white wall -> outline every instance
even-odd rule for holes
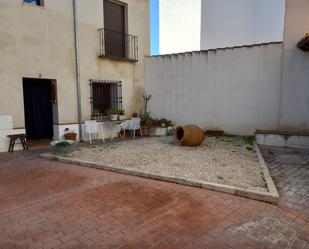
[[[189,51],[200,50],[201,31],[201,0],[159,0],[159,28],[160,54],[165,54],[182,52]]]
[[[160,54],[167,54],[210,49],[262,43],[277,41],[282,41],[283,37],[283,31],[285,0],[189,0],[159,0],[159,32]]]
[[[283,41],[284,18],[285,10],[285,0],[255,0],[255,5],[256,13],[255,11],[254,38],[254,43],[268,42],[279,41]]]
[[[213,48],[217,48],[230,47],[239,45],[252,44],[254,33],[254,28],[253,30],[254,23],[255,1],[256,0],[202,0],[201,48],[203,50]]]
[[[304,36],[306,32],[309,32],[309,0],[287,0],[286,4],[285,27],[284,37],[283,56],[282,95],[281,122],[280,127],[281,129],[304,130],[309,130],[309,53],[302,51],[296,47],[297,42]]]
[[[284,4],[285,0],[206,0],[202,0],[201,48],[202,50],[207,49],[227,47],[252,44],[263,43],[277,41],[282,41],[283,37],[284,9]]]
[[[281,66],[281,42],[270,45],[217,50],[146,58],[146,77],[145,84],[146,94],[153,94],[149,104],[149,109],[154,117],[160,118],[165,117],[174,121],[178,124],[196,123],[203,128],[218,128],[230,133],[239,134],[253,134],[256,129],[277,129],[279,122]]]

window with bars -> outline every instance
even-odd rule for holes
[[[91,117],[94,119],[99,119],[104,117],[110,115],[110,109],[122,109],[122,85],[120,81],[106,81],[90,80],[91,96]]]
[[[36,5],[39,6],[44,6],[44,0],[23,0],[23,2],[30,4]]]

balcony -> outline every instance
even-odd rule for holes
[[[102,28],[99,30],[100,46],[100,50],[99,57],[104,58],[108,58],[114,60],[118,60],[132,62],[138,62],[138,37],[131,35],[110,30]]]

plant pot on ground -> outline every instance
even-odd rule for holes
[[[51,142],[51,145],[53,149],[53,153],[58,154],[66,154],[70,153],[74,151],[76,145],[75,141],[69,140],[58,140],[60,141],[55,141]]]
[[[73,132],[75,131],[70,131],[69,128],[66,128],[64,132],[64,136],[65,140],[69,140],[76,141],[77,133]]]
[[[71,132],[70,133],[64,134],[65,140],[69,140],[76,141],[77,133]]]

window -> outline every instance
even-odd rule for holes
[[[120,81],[106,81],[90,80],[91,94],[91,117],[94,119],[99,119],[105,116],[109,115],[109,111],[112,109],[122,109],[122,85]]]
[[[24,4],[25,3],[31,4],[39,6],[44,6],[44,0],[23,0]]]

